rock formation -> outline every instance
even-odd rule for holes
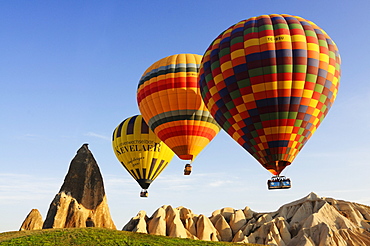
[[[44,229],[49,228],[91,227],[100,227],[116,229],[111,217],[104,188],[103,180],[97,163],[89,149],[87,144],[84,144],[78,151],[71,163],[63,184],[59,192],[51,203],[43,227]]]
[[[161,207],[162,208],[158,208],[152,216],[152,218],[148,223],[148,232],[151,234],[157,235],[166,236],[166,218],[165,220],[166,214],[165,209]],[[123,230],[128,230],[125,228],[123,228]]]
[[[224,208],[214,211],[211,217],[193,214],[191,210],[183,207],[174,209],[170,206],[162,206],[149,218],[144,211],[141,211],[124,226],[123,230],[140,232],[166,236],[181,237],[212,241],[224,241],[244,243],[251,243],[280,246],[335,246],[347,246],[370,245],[370,207],[355,203],[317,196],[315,193],[310,193],[308,196],[280,207],[276,212],[266,213],[255,213],[248,207],[241,209]]]
[[[37,209],[32,209],[23,222],[20,228],[20,231],[27,230],[35,230],[42,229],[43,223],[42,217],[40,213]]]
[[[129,231],[141,233],[147,233],[147,224],[148,218],[145,211],[139,211],[138,215],[131,219],[130,222],[125,225],[123,229],[125,231]]]

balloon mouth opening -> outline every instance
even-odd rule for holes
[[[265,165],[264,165],[267,170],[274,175],[279,175],[285,168],[287,166],[291,164],[291,162],[282,160],[278,160],[280,161],[274,161],[270,162]]]
[[[178,155],[179,158],[183,160],[193,160],[193,155]]]
[[[148,189],[153,180],[145,179],[138,179],[137,181],[142,189]]]

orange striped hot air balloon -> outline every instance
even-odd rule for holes
[[[142,76],[139,83],[137,93],[137,99],[139,108],[144,119],[157,136],[173,150],[180,159],[193,161],[206,145],[216,136],[220,129],[218,125],[210,114],[201,97],[197,77],[202,56],[194,54],[177,54],[162,59],[156,62],[147,69]]]

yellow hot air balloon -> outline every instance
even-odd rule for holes
[[[159,138],[169,146],[180,159],[193,161],[202,150],[219,132],[220,128],[209,112],[202,100],[197,79],[200,64],[202,56],[194,54],[178,54],[163,58],[150,66],[143,74],[138,85],[137,98],[139,108],[144,119]],[[191,168],[189,163],[184,174],[190,174]]]
[[[113,133],[112,143],[114,152],[117,158],[130,174],[139,184],[142,188],[141,196],[144,197],[148,196],[147,190],[152,182],[165,168],[172,159],[174,155],[173,151],[167,146],[151,131],[141,115],[135,115],[137,116],[130,117],[126,119],[117,126]]]

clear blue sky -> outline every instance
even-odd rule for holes
[[[8,1],[0,1],[0,145],[0,232],[18,230],[25,217],[32,208],[38,208],[44,219],[50,203],[61,186],[72,158],[83,143],[88,143],[100,167],[113,220],[119,230],[140,210],[146,210],[150,216],[161,205],[183,206],[192,209],[194,213],[210,216],[214,210],[225,207],[242,208],[249,206],[252,210],[260,212],[272,212],[284,204],[314,192],[321,196],[331,197],[370,205],[369,166],[370,134],[370,87],[369,78],[370,62],[369,1],[247,1],[243,0],[237,1],[123,1]],[[119,164],[112,150],[111,143],[112,130],[124,119],[139,113],[136,101],[136,88],[142,73],[154,62],[166,56],[181,53],[193,53],[202,55],[213,39],[224,30],[239,21],[254,16],[274,13],[286,13],[300,16],[314,22],[325,30],[337,44],[342,58],[342,77],[337,100],[322,124],[292,164],[282,173],[292,178],[293,186],[290,190],[267,191],[266,181],[271,175],[223,131],[219,134],[195,161],[192,175],[184,177],[182,173],[184,162],[176,157],[149,189],[150,195],[148,199],[139,198],[140,187]]]

